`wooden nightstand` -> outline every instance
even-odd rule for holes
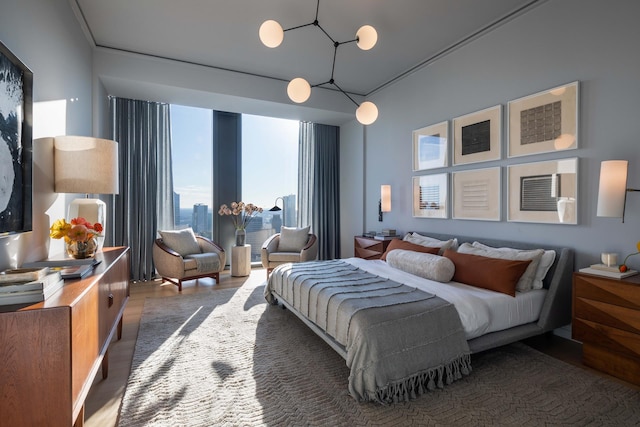
[[[583,363],[588,366],[600,370],[629,382],[640,385],[640,274],[621,280],[580,273],[573,273],[573,309],[572,336],[583,343]]]
[[[354,236],[354,256],[366,259],[379,259],[386,250],[389,244],[392,239],[380,240],[368,237],[360,236]]]

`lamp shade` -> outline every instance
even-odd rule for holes
[[[623,217],[626,193],[627,177],[628,161],[624,160],[611,160],[601,162],[597,210],[597,217]]]
[[[384,212],[390,212],[391,210],[391,186],[389,185],[381,185],[381,211]]]
[[[365,101],[357,108],[356,113],[356,117],[359,122],[364,125],[368,125],[374,123],[378,116],[378,111],[377,106],[373,103],[369,101]]]
[[[311,88],[309,83],[305,79],[301,78],[295,78],[288,83],[287,92],[288,95],[291,100],[297,103],[302,103],[308,100],[310,96],[311,92]]]
[[[259,37],[262,43],[266,46],[272,48],[278,47],[282,43],[284,36],[284,32],[282,27],[277,21],[273,20],[267,20],[260,26],[259,33]]]
[[[112,194],[118,194],[119,190],[118,171],[118,145],[115,141],[90,137],[70,136],[61,136],[54,139],[54,191],[58,193]]]
[[[359,48],[363,50],[369,50],[374,47],[377,42],[377,32],[374,27],[368,25],[360,27],[356,34],[357,41],[356,43]]]

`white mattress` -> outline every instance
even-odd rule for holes
[[[366,271],[422,290],[436,295],[454,305],[458,311],[467,340],[489,333],[536,321],[539,317],[542,306],[547,293],[546,289],[534,290],[522,293],[517,291],[515,298],[505,294],[454,282],[442,283],[422,278],[391,267],[385,261],[377,260],[366,260],[359,258],[349,258],[343,260]]]

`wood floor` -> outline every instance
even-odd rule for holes
[[[122,339],[118,341],[114,340],[109,349],[109,376],[105,381],[98,375],[87,398],[85,405],[85,427],[101,427],[112,426],[116,424],[120,404],[129,374],[142,311],[145,299],[150,297],[181,296],[174,284],[157,282],[131,283],[131,295],[124,313]],[[528,339],[525,343],[553,357],[583,368],[592,371],[581,364],[581,344],[555,335],[550,335]],[[221,274],[220,284],[216,284],[214,280],[207,278],[184,283],[182,295],[197,293],[207,294],[218,289],[238,287],[248,284],[260,284],[266,279],[266,272],[261,267],[251,270],[251,275],[247,277],[231,277],[228,270]],[[594,371],[600,375],[607,375]]]

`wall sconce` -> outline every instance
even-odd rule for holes
[[[103,226],[103,234],[106,229],[105,223],[106,217],[106,204],[99,199],[90,199],[88,194],[119,194],[118,153],[118,143],[115,141],[90,137],[70,136],[60,136],[54,138],[54,192],[59,193],[85,193],[87,198],[76,198],[70,204],[68,210],[68,219],[82,217],[92,223],[100,222]]]
[[[379,202],[379,219],[378,219],[381,223],[383,220],[383,212],[391,212],[391,185],[381,185],[381,196]]]
[[[628,161],[624,160],[611,160],[607,161],[602,161],[600,170],[598,200],[597,207],[597,217],[614,217],[621,218],[624,224],[624,219],[626,204],[626,198],[627,192],[636,192],[640,191],[639,189],[626,188],[627,180]]]

